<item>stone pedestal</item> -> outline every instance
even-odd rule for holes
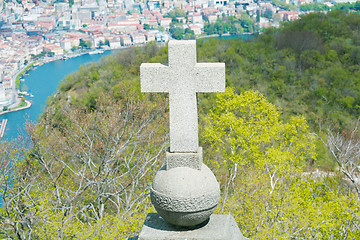
[[[249,238],[243,237],[234,219],[231,215],[217,215],[215,214],[211,215],[209,220],[197,226],[191,227],[185,227],[175,226],[168,223],[164,220],[156,213],[151,213],[147,215],[145,222],[139,235],[137,240],[245,240]]]
[[[202,148],[200,147],[197,153],[166,153],[167,164],[160,169],[157,173],[152,184],[150,195],[151,201],[159,215],[168,222],[175,225],[187,227],[203,223],[212,214],[220,199],[220,188],[216,178],[210,169],[202,163]]]

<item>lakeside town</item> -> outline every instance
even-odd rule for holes
[[[278,27],[282,21],[290,21],[300,18],[305,12],[300,10],[299,6],[306,4],[314,4],[313,0],[260,1],[248,0],[149,0],[145,1],[131,0],[59,0],[55,1],[43,0],[13,0],[7,1],[1,0],[0,27],[0,109],[6,112],[10,108],[27,107],[31,104],[20,96],[27,92],[20,92],[19,85],[20,77],[31,66],[48,61],[75,56],[86,53],[94,54],[106,50],[145,44],[150,41],[167,42],[170,38],[181,39],[191,39],[213,34],[237,34],[258,32],[269,26]],[[337,3],[352,2],[356,1],[335,0],[321,3],[330,7]],[[218,19],[227,19],[229,24],[225,25]]]

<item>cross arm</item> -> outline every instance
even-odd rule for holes
[[[168,92],[169,86],[169,82],[170,80],[168,72],[168,66],[158,63],[142,63],[140,67],[141,90],[141,92]]]
[[[225,63],[197,63],[195,67],[195,73],[197,81],[196,82],[196,92],[224,92],[225,90]]]

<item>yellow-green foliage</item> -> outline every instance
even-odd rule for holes
[[[281,175],[299,171],[306,160],[315,157],[315,145],[313,135],[309,133],[308,126],[305,119],[302,116],[292,117],[288,123],[283,123],[280,118],[281,116],[280,111],[272,104],[267,101],[263,95],[256,91],[247,91],[238,95],[229,87],[224,94],[218,94],[217,105],[206,118],[204,130],[204,141],[210,144],[212,154],[217,155],[217,166],[226,166],[229,168],[233,168],[235,164],[245,167],[254,166],[259,169],[275,172]]]
[[[57,200],[49,194],[41,194],[45,198],[41,203],[41,209],[37,212],[38,222],[34,230],[34,235],[39,239],[77,239],[81,240],[92,239],[97,240],[101,239],[106,240],[111,240],[124,239],[137,234],[141,228],[146,216],[146,213],[150,211],[149,203],[140,205],[133,213],[111,214],[106,213],[102,218],[96,221],[85,222],[81,220],[81,217],[72,214],[66,215],[59,209],[54,208],[54,202]]]
[[[227,199],[222,212],[218,208],[218,212],[233,214],[241,229],[243,234],[254,239],[358,239],[360,232],[358,227],[360,222],[360,204],[355,195],[348,196],[338,191],[338,187],[330,185],[338,182],[331,178],[323,179],[299,178],[295,178],[287,184],[283,184],[270,194],[271,188],[268,177],[264,174],[255,171],[251,171],[237,178],[234,191],[231,197]]]
[[[215,212],[233,214],[244,235],[256,239],[292,239],[296,238],[309,239],[355,239],[360,233],[357,227],[360,223],[359,217],[360,203],[352,193],[346,194],[340,190],[340,179],[334,177],[314,179],[306,176],[302,171],[307,160],[315,158],[315,139],[309,131],[305,120],[302,116],[293,117],[285,124],[281,119],[281,112],[258,92],[250,90],[237,95],[232,89],[227,89],[224,94],[218,94],[217,103],[206,117],[204,131],[204,142],[208,144],[205,149],[208,160],[208,164],[213,166],[217,176],[221,183],[223,193],[220,206]]]

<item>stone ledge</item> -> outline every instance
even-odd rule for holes
[[[192,168],[197,170],[201,170],[203,160],[202,155],[203,157],[202,149],[203,148],[199,147],[197,152],[195,153],[177,153],[179,152],[174,153],[172,152],[166,151],[166,164],[167,170],[178,167],[187,167]]]
[[[210,216],[210,219],[206,222],[197,226],[189,228],[181,227],[172,225],[164,221],[158,214],[154,213],[149,213],[147,216],[139,236],[134,239],[143,240],[210,240],[248,240],[248,238],[243,237],[234,219],[231,215],[218,215],[214,214]]]

